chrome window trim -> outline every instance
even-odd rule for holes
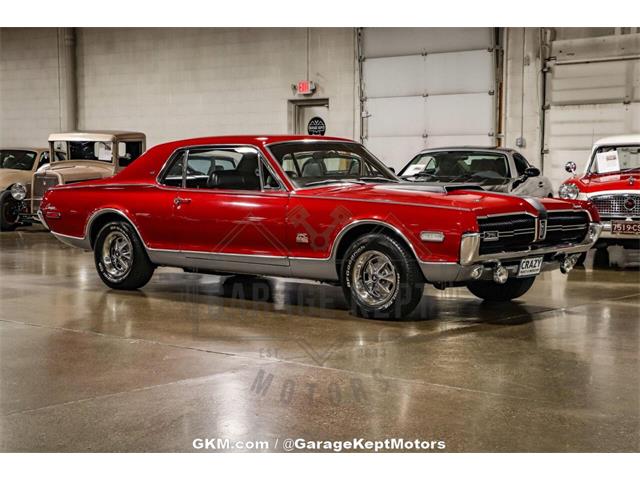
[[[186,151],[188,157],[188,152],[195,149],[220,148],[233,148],[244,147],[251,148],[256,150],[260,158],[262,158],[278,183],[284,192],[288,192],[292,190],[283,181],[279,172],[274,170],[267,157],[258,145],[250,144],[197,144],[195,145],[183,146],[175,149],[167,158],[155,178],[155,185],[162,187],[168,187],[160,182],[160,178],[168,167],[168,165],[177,153],[181,151]],[[257,190],[228,190],[235,192],[254,192]],[[270,192],[278,192],[278,190],[263,190],[262,179],[261,177],[261,191]],[[200,191],[205,190],[220,191],[220,189],[197,189]],[[185,189],[185,187],[169,187],[172,188],[180,188]],[[186,160],[183,169],[186,168]],[[183,171],[183,181],[184,179],[184,169]]]

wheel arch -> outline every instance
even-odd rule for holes
[[[360,220],[345,226],[338,235],[335,242],[333,255],[338,275],[341,269],[342,261],[346,252],[349,247],[356,239],[368,234],[385,234],[394,239],[407,248],[415,260],[419,262],[420,260],[416,252],[414,247],[404,233],[396,227],[388,223],[377,220]]]
[[[110,222],[115,221],[125,221],[133,227],[141,241],[146,246],[135,223],[131,220],[127,214],[121,210],[113,208],[107,208],[96,211],[92,214],[87,223],[86,230],[86,236],[92,251],[98,234],[103,227]]]

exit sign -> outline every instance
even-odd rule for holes
[[[312,94],[315,90],[316,87],[313,81],[307,80],[303,80],[298,82],[297,87],[297,93],[301,95],[307,95]]]

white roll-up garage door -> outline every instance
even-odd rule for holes
[[[494,145],[495,141],[496,73],[493,31],[487,28],[404,29],[384,28],[362,29],[361,36],[363,141],[368,148],[388,165],[398,169],[410,160],[421,148],[448,145]]]
[[[551,60],[547,65],[545,127],[543,158],[544,174],[549,177],[556,188],[568,177],[563,167],[567,161],[575,161],[580,171],[585,167],[594,141],[607,136],[640,132],[640,34],[628,34],[606,37],[599,37],[587,39],[557,41],[552,43]]]

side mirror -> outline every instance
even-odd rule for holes
[[[565,169],[567,172],[572,174],[576,172],[577,166],[575,162],[570,161],[565,164]]]
[[[395,174],[396,172],[395,168],[391,167],[387,167],[391,172]]]
[[[524,174],[525,177],[537,177],[541,175],[541,173],[539,169],[535,167],[529,167],[525,169]]]

